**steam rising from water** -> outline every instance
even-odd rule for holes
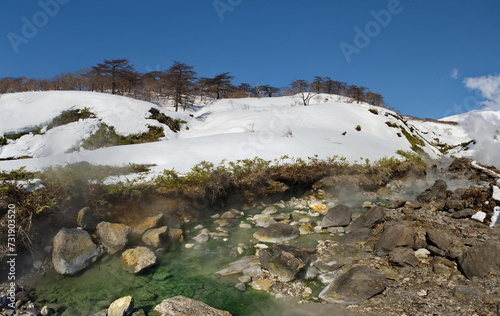
[[[490,76],[485,76],[465,79],[464,83],[466,87],[472,90],[478,90],[486,100],[481,103],[485,106],[484,111],[469,113],[464,119],[463,124],[467,132],[471,138],[476,140],[474,158],[482,163],[494,165],[500,167],[500,141],[499,137],[500,133],[500,109],[500,75]],[[497,110],[497,113],[492,112]]]

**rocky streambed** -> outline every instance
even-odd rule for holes
[[[80,210],[77,222],[79,228],[64,228],[57,234],[45,258],[41,258],[33,272],[45,275],[36,282],[17,289],[15,310],[3,308],[2,314],[57,315],[198,315],[290,315],[498,315],[500,298],[500,230],[491,219],[500,204],[496,173],[461,160],[443,168],[437,168],[424,179],[409,178],[392,182],[372,192],[358,192],[358,199],[340,198],[329,193],[328,181],[323,181],[303,196],[268,204],[256,203],[219,212],[204,220],[174,228],[165,226],[161,214],[143,219],[131,225],[99,221],[89,209]]]

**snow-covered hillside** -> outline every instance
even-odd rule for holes
[[[113,95],[89,92],[32,92],[1,95],[0,100],[0,136],[19,132],[36,131],[16,139],[9,139],[6,145],[0,147],[0,169],[10,169],[26,166],[30,169],[38,169],[50,165],[86,161],[96,164],[109,164],[120,165],[129,163],[154,164],[157,170],[174,168],[182,173],[203,160],[218,163],[224,160],[231,161],[258,156],[269,161],[285,155],[296,158],[344,156],[350,161],[365,159],[373,161],[385,156],[397,156],[396,150],[411,151],[412,145],[405,133],[420,139],[427,139],[420,144],[428,155],[436,159],[441,153],[430,144],[432,140],[431,133],[444,134],[443,130],[437,129],[433,131],[426,124],[404,119],[392,111],[363,104],[351,103],[347,98],[331,95],[317,95],[308,106],[302,106],[300,97],[224,99],[201,106],[195,111],[171,112],[150,103]],[[118,134],[127,135],[146,132],[150,125],[164,128],[166,136],[157,142],[109,147],[90,151],[81,149],[82,142],[96,131],[101,123],[113,126]],[[47,125],[64,111],[86,108],[96,116],[48,129]],[[163,124],[150,118],[150,108],[159,109],[169,117],[181,119],[188,122],[179,133],[172,132]],[[4,160],[23,156],[34,157],[28,159]]]

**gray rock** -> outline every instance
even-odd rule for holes
[[[424,203],[428,203],[432,201],[441,201],[445,199],[447,195],[446,191],[447,189],[447,185],[445,181],[440,179],[436,180],[434,184],[419,195],[416,199],[419,202]]]
[[[452,233],[446,230],[442,229],[428,229],[427,232],[427,237],[430,244],[435,246],[447,253],[449,248],[453,243],[458,244],[459,242],[458,237],[456,236]]]
[[[285,241],[294,239],[299,237],[299,231],[296,227],[283,223],[277,223],[267,226],[269,227],[262,228],[253,234],[253,237],[260,241],[274,243],[280,243]]]
[[[123,261],[130,273],[137,273],[149,267],[154,265],[156,262],[156,257],[154,253],[149,249],[145,247],[136,247],[138,248],[128,249],[122,253],[122,257]]]
[[[375,247],[375,254],[379,256],[383,256],[389,254],[387,253],[397,247],[402,247],[406,246],[414,248],[414,237],[415,233],[412,228],[403,223],[396,223],[392,224],[386,223],[386,226],[384,227],[384,231],[380,237]]]
[[[132,297],[131,296],[127,296],[116,300],[110,305],[107,311],[107,315],[110,316],[131,316],[134,308],[134,301]]]
[[[278,245],[259,250],[259,257],[262,268],[268,270],[272,275],[277,277],[282,282],[288,282],[293,280],[303,268],[309,264],[310,258],[309,254],[301,251],[295,247],[287,245]]]
[[[322,221],[321,226],[324,228],[340,226],[348,226],[352,219],[352,212],[351,208],[345,205],[338,205],[328,210],[327,214],[324,217]]]
[[[131,226],[132,232],[132,234],[142,236],[148,229],[155,228],[158,226],[163,218],[163,214],[161,213],[157,213],[159,214],[149,217],[145,218],[142,220]]]
[[[492,271],[500,268],[500,242],[488,241],[481,245],[472,247],[465,251],[458,261],[458,266],[467,278],[471,279],[474,277],[482,278]]]
[[[138,310],[132,313],[132,316],[146,316],[146,314],[143,309],[139,309],[141,310]]]
[[[455,219],[462,218],[468,218],[475,214],[476,213],[473,209],[467,208],[460,211],[453,212],[451,215],[452,218],[457,218]]]
[[[396,200],[392,201],[388,201],[384,206],[387,208],[391,209],[395,209],[400,208],[404,206],[406,202],[406,200]]]
[[[164,247],[168,241],[169,237],[169,227],[165,226],[158,228],[153,228],[146,231],[142,237],[142,240],[146,245],[151,246],[155,248]]]
[[[178,316],[184,315],[223,316],[232,316],[229,312],[216,309],[204,303],[182,296],[177,296],[165,300],[154,308],[154,311],[158,312],[163,315],[167,315]]]
[[[361,229],[356,229],[347,234],[346,238],[345,238],[344,242],[348,244],[353,244],[353,243],[366,241],[372,237],[370,228],[359,228]]]
[[[239,291],[244,292],[246,291],[246,287],[245,283],[240,282],[236,284],[235,283],[235,288]]]
[[[78,213],[77,218],[77,224],[78,226],[83,228],[83,229],[92,231],[95,230],[96,226],[97,225],[99,221],[97,217],[89,207],[86,207],[81,209]]]
[[[331,303],[340,303],[355,304],[363,301],[373,296],[382,292],[386,288],[387,282],[385,275],[376,270],[364,266],[360,266],[352,269],[337,278],[320,293],[319,297]]]
[[[368,211],[364,213],[355,220],[351,226],[351,229],[372,228],[378,223],[383,222],[385,218],[386,214],[386,210],[384,208],[378,207],[373,207],[368,210]]]
[[[463,204],[461,200],[451,199],[447,199],[445,205],[447,209],[452,209],[456,211],[459,211],[463,209],[464,208]]]
[[[247,256],[237,261],[230,263],[228,268],[223,269],[216,272],[216,273],[222,276],[224,276],[236,274],[241,273],[246,269],[251,268],[249,267],[259,266],[260,268],[260,261],[258,257],[256,256]]]
[[[62,228],[53,239],[53,244],[52,261],[55,271],[61,274],[74,274],[84,269],[97,259],[102,253],[102,252],[92,240],[90,236],[86,231],[77,229]]]
[[[334,243],[323,249],[323,256],[315,261],[314,265],[323,272],[327,272],[338,269],[346,264],[350,264],[355,260],[368,256],[368,254],[362,250],[348,245],[338,243]]]
[[[128,225],[114,223],[102,222],[97,225],[96,230],[96,234],[104,247],[109,254],[113,254],[119,251],[123,250],[128,242],[128,236],[132,229]]]
[[[397,247],[389,252],[389,261],[394,264],[401,266],[405,266],[408,265],[414,267],[418,265],[419,261],[415,255],[413,250],[409,248],[403,247]]]

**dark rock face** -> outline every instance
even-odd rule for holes
[[[384,291],[387,284],[387,279],[385,275],[376,270],[364,266],[360,266],[352,269],[340,276],[320,293],[319,297],[331,303],[341,303],[356,304]]]
[[[406,246],[414,248],[414,237],[415,233],[413,228],[409,227],[403,223],[395,223],[390,225],[386,223],[386,226],[375,247],[375,254],[379,256],[383,256],[388,254],[392,250],[397,247],[402,247]]]
[[[352,212],[351,208],[345,205],[339,205],[330,209],[324,217],[322,221],[321,226],[325,228],[331,227],[344,226],[348,226],[352,219]]]
[[[427,238],[430,244],[434,245],[441,250],[446,254],[451,246],[454,244],[459,244],[458,237],[446,230],[442,229],[428,229],[427,232]]]
[[[471,279],[474,277],[482,278],[492,271],[500,268],[500,243],[498,242],[489,241],[481,245],[470,248],[464,252],[458,261],[459,268],[467,278]]]
[[[432,187],[431,187],[427,189],[418,196],[417,195],[416,201],[423,203],[428,203],[432,201],[441,201],[445,199],[447,195],[446,191],[447,189],[447,185],[445,181],[443,180],[436,180]]]
[[[378,207],[372,207],[372,208],[363,214],[355,220],[351,226],[352,230],[363,228],[373,228],[376,224],[384,221],[386,215],[386,211],[384,208]]]
[[[268,270],[272,275],[277,276],[280,281],[284,282],[288,282],[293,280],[301,270],[309,264],[310,260],[309,254],[301,251],[295,247],[287,245],[277,245],[272,247],[260,250],[259,252],[259,256],[262,268]]]
[[[83,228],[83,229],[92,231],[95,230],[97,225],[99,221],[97,217],[95,216],[93,212],[89,207],[86,207],[81,209],[78,213],[77,218],[77,225]]]
[[[398,247],[389,252],[389,261],[394,264],[401,266],[405,266],[408,265],[414,267],[418,265],[419,261],[416,257],[413,250],[409,248],[403,247]]]

